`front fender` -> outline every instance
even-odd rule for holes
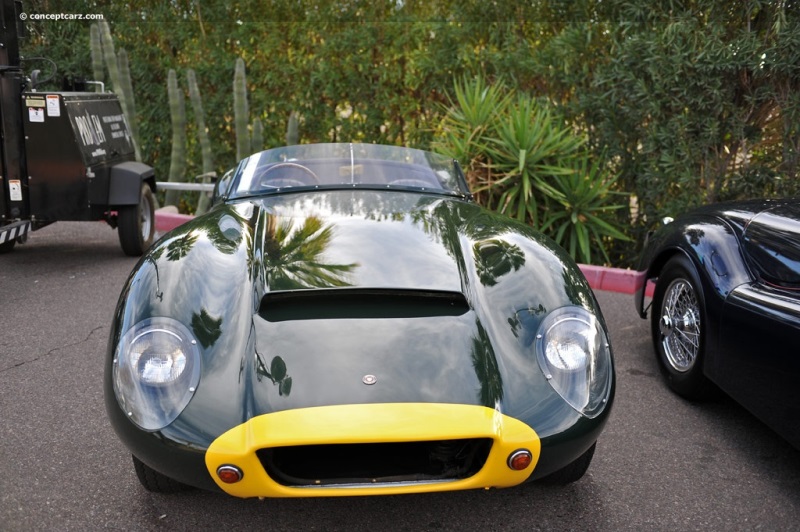
[[[252,350],[252,318],[258,298],[255,287],[256,262],[252,256],[252,224],[258,213],[249,206],[221,206],[169,233],[151,248],[134,269],[121,294],[110,333],[105,372],[105,402],[112,427],[134,455],[150,467],[186,484],[215,489],[208,474],[202,474],[204,449],[220,434],[245,419],[247,406],[242,400],[246,383],[238,379],[245,358]],[[183,323],[195,336],[201,355],[202,377],[196,394],[177,419],[161,430],[148,432],[135,427],[120,408],[112,387],[113,359],[121,338],[128,330],[145,319],[160,316],[169,317]]]
[[[732,290],[738,286],[751,280],[751,276],[744,262],[739,236],[735,228],[720,218],[706,215],[692,215],[675,221],[657,231],[648,241],[643,252],[638,271],[643,273],[635,294],[635,305],[637,313],[643,318],[647,318],[647,310],[644,306],[645,289],[647,281],[656,279],[660,274],[665,264],[677,253],[683,253],[691,260],[698,272],[704,285],[704,293],[716,295],[716,299],[724,300]]]

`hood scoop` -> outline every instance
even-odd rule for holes
[[[260,317],[269,322],[293,321],[304,320],[410,318],[460,316],[468,312],[470,307],[463,294],[457,292],[421,290],[340,288],[335,289],[280,291],[267,293],[261,300],[258,313]]]

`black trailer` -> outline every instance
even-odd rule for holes
[[[38,92],[31,89],[20,65],[18,42],[20,4],[9,0],[3,0],[0,15],[0,158],[0,253],[11,251],[16,243],[25,242],[29,233],[56,221],[77,221],[104,220],[118,229],[122,250],[129,255],[141,255],[152,243],[155,232],[155,178],[153,168],[135,160],[133,140],[119,101],[113,94],[82,92]]]

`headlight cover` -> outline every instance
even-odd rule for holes
[[[118,403],[131,421],[143,430],[156,431],[170,424],[186,406],[196,390],[200,378],[201,358],[197,342],[190,330],[181,323],[171,318],[157,317],[147,319],[136,324],[122,336],[113,360],[113,386]]]
[[[602,410],[609,397],[613,370],[610,349],[606,335],[595,316],[582,307],[569,306],[558,309],[547,316],[539,327],[534,344],[538,362],[550,384],[561,397],[577,411],[590,418],[597,416]]]

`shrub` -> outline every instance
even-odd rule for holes
[[[610,262],[607,249],[611,239],[629,240],[614,219],[612,212],[627,206],[612,201],[622,195],[615,191],[616,177],[606,171],[585,147],[585,138],[569,125],[549,105],[524,94],[516,94],[501,83],[490,85],[479,77],[455,83],[454,98],[446,109],[434,143],[434,149],[453,157],[464,165],[466,175],[479,203],[536,227],[566,248],[574,259],[588,264],[601,257],[605,264]]]

